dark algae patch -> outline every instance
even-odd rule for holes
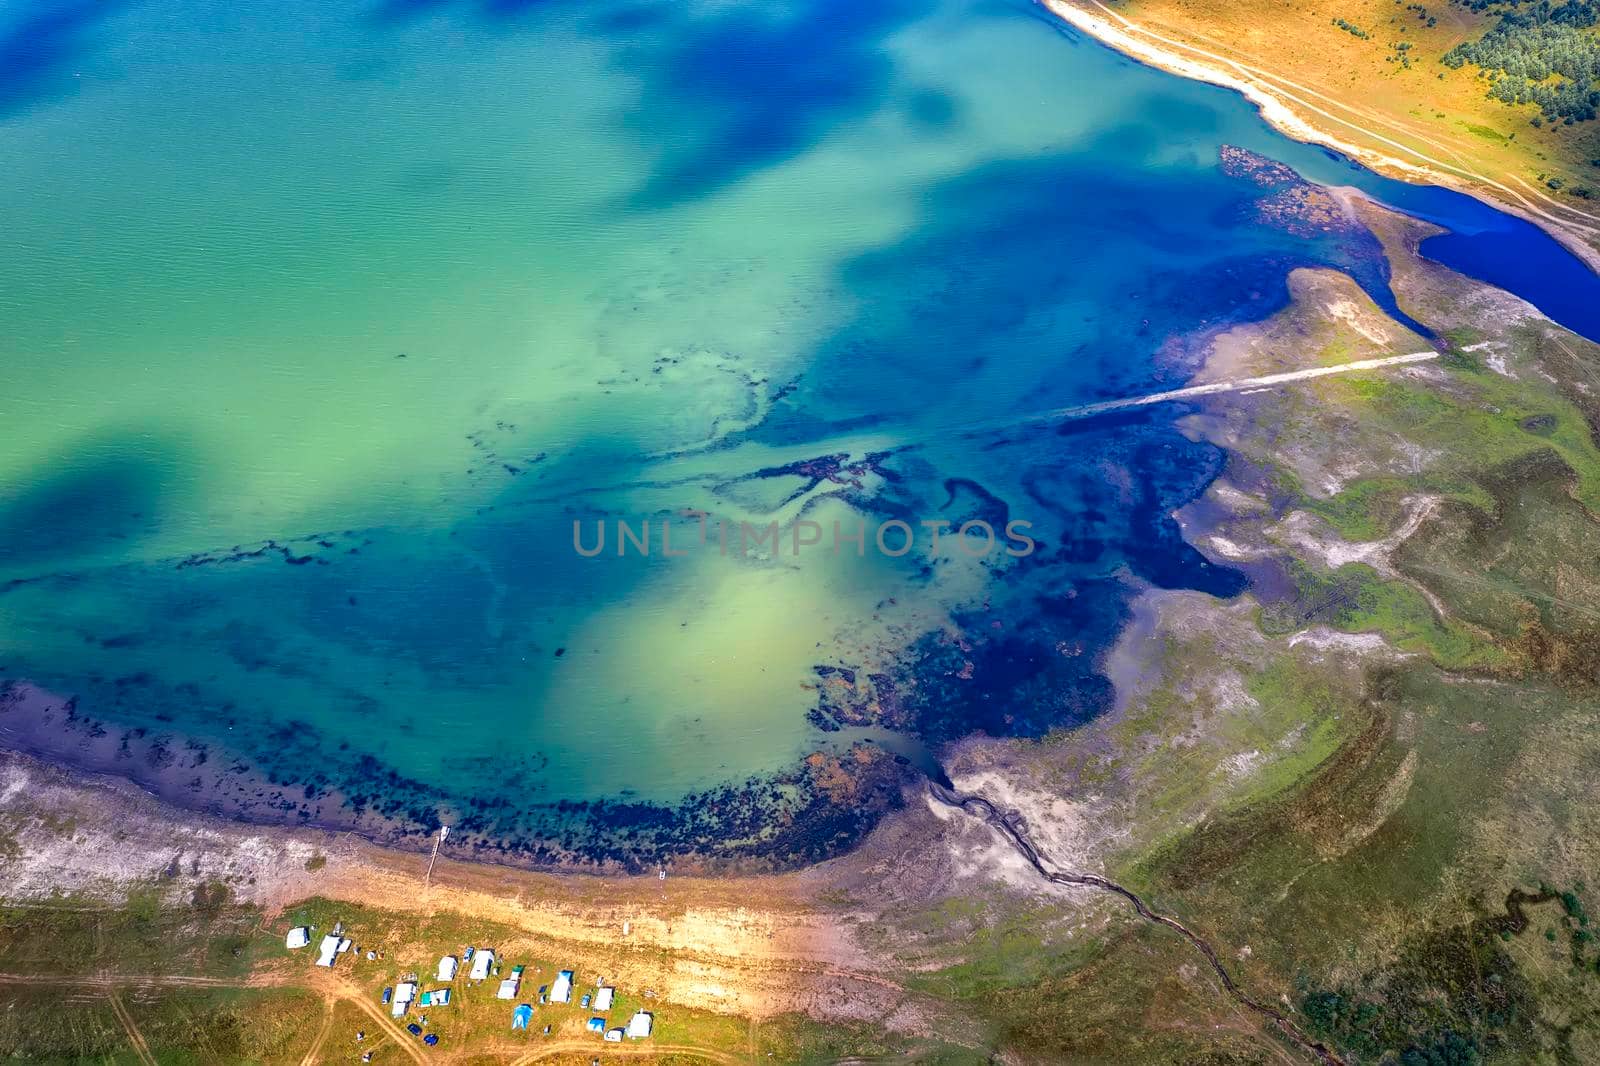
[[[818,699],[809,719],[822,730],[872,725],[912,735],[933,749],[973,734],[1038,739],[1053,731],[1081,726],[1110,708],[1115,693],[1100,664],[1126,623],[1135,584],[1198,590],[1223,599],[1238,595],[1249,583],[1240,571],[1210,562],[1186,541],[1172,513],[1201,494],[1223,467],[1221,451],[1166,433],[1166,427],[1142,418],[1048,437],[1048,446],[1095,457],[1099,462],[1040,464],[1023,475],[1026,498],[1013,509],[985,486],[966,479],[947,479],[941,501],[952,525],[978,517],[998,526],[1022,511],[1050,521],[1035,550],[996,579],[986,603],[952,613],[946,626],[921,634],[880,670],[838,662],[816,667]]]
[[[666,863],[678,868],[785,869],[820,861],[854,845],[886,813],[901,806],[903,789],[915,776],[905,759],[861,743],[840,753],[814,752],[792,771],[692,794],[673,806],[620,800],[564,801],[533,809],[516,809],[475,799],[467,801],[469,811],[452,824],[452,843],[458,838],[484,858],[535,866],[599,865],[640,873]]]
[[[886,813],[902,805],[902,789],[917,776],[905,758],[859,742],[840,752],[814,752],[789,771],[693,793],[670,805],[622,798],[519,803],[504,794],[453,793],[399,774],[373,756],[325,744],[313,724],[287,721],[273,735],[288,757],[298,753],[315,771],[305,775],[271,774],[202,742],[144,728],[118,729],[84,715],[72,699],[59,704],[29,685],[8,681],[0,686],[0,717],[14,746],[75,767],[126,776],[178,805],[251,822],[297,824],[356,831],[384,845],[424,847],[441,824],[451,825],[451,845],[483,860],[541,868],[594,867],[638,873],[671,863],[675,868],[785,869],[826,859],[855,844]]]
[[[847,724],[875,724],[912,734],[933,746],[979,732],[996,737],[1040,737],[1053,729],[1075,726],[1094,717],[1109,707],[1113,689],[1097,665],[1096,638],[1114,633],[1126,618],[1122,590],[1109,583],[1097,583],[1015,612],[973,612],[957,615],[950,629],[933,632],[918,639],[897,671],[855,678],[853,672],[826,669],[817,711],[819,719]]]
[[[1239,206],[1240,213],[1261,224],[1279,227],[1292,235],[1306,239],[1335,238],[1333,258],[1338,269],[1349,274],[1386,313],[1422,337],[1433,337],[1432,331],[1401,311],[1391,290],[1389,266],[1375,237],[1346,211],[1336,198],[1324,187],[1305,180],[1291,167],[1235,145],[1222,145],[1218,154],[1223,173],[1257,187],[1261,194]]]

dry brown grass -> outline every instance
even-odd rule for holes
[[[1478,189],[1522,209],[1548,212],[1571,222],[1591,248],[1600,248],[1600,233],[1581,229],[1600,225],[1600,208],[1569,193],[1584,185],[1600,191],[1600,172],[1588,160],[1600,156],[1600,123],[1533,128],[1534,107],[1513,108],[1489,99],[1474,68],[1448,70],[1438,60],[1455,45],[1480,36],[1492,19],[1437,0],[1425,3],[1433,28],[1396,0],[1132,0],[1100,6],[1093,0],[1066,0],[1092,13],[1116,12],[1142,28],[1248,66],[1253,79],[1284,100],[1297,115],[1334,138],[1377,154],[1421,165],[1446,179],[1472,186],[1460,171],[1481,176]],[[1411,42],[1409,70],[1400,64],[1394,44]],[[1366,40],[1333,25],[1341,18],[1368,32]],[[1569,191],[1555,193],[1546,182],[1557,176]]]

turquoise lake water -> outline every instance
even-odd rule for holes
[[[1532,230],[1440,190],[1408,190],[1273,134],[1238,96],[1147,70],[1066,31],[1024,2],[586,3],[459,0],[233,5],[213,1],[67,2],[0,13],[0,119],[11,176],[0,191],[0,393],[0,673],[71,694],[93,718],[211,741],[286,781],[397,789],[451,817],[493,805],[486,832],[538,832],[537,809],[609,797],[670,806],[687,794],[782,771],[806,753],[865,735],[816,728],[820,665],[887,671],[954,625],[1018,635],[986,646],[997,687],[920,733],[935,742],[971,728],[1032,733],[1092,712],[1105,695],[1091,660],[1121,622],[1117,572],[1229,594],[1240,586],[1183,545],[1167,515],[1214,476],[1222,457],[1177,435],[1168,416],[973,441],[959,427],[1178,384],[1195,368],[1194,331],[1274,311],[1295,265],[1335,265],[1392,307],[1375,243],[1359,233],[1296,234],[1254,220],[1259,188],[1219,168],[1218,148],[1232,144],[1480,234],[1456,254],[1497,262],[1495,239],[1570,263]],[[572,521],[664,519],[688,508],[751,524],[1005,515],[1032,522],[1042,551],[1027,561],[821,552],[786,557],[577,558]],[[1068,641],[1087,662],[1044,707],[1025,695],[1044,648]]]

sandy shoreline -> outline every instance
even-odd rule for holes
[[[94,779],[122,779],[170,807],[251,826],[298,825],[331,832],[354,832],[378,844],[397,849],[427,849],[426,835],[372,811],[351,811],[340,794],[277,784],[236,757],[210,744],[176,734],[107,724],[80,711],[77,701],[25,681],[12,681],[0,687],[0,748]]]
[[[981,1039],[964,1013],[903,981],[915,944],[903,939],[893,954],[875,948],[870,932],[947,896],[1005,889],[1036,900],[1043,895],[1103,922],[1106,901],[1037,882],[1010,867],[987,825],[935,810],[925,797],[881,822],[868,841],[845,856],[795,872],[765,875],[612,876],[578,872],[535,872],[486,862],[448,846],[430,870],[428,854],[385,848],[358,835],[301,825],[256,825],[176,807],[121,775],[91,772],[0,749],[0,905],[56,907],[63,898],[114,904],[133,891],[157,887],[168,900],[185,901],[202,886],[225,884],[235,902],[259,906],[268,922],[312,896],[402,914],[453,913],[516,931],[500,945],[509,952],[562,958],[586,971],[607,973],[626,986],[654,989],[661,1001],[758,1020],[797,1011],[819,1020],[868,1021],[902,1032],[972,1044]]]
[[[380,847],[351,834],[296,827],[249,826],[199,813],[184,815],[125,779],[62,768],[20,753],[0,752],[0,808],[24,858],[4,863],[0,897],[9,903],[54,898],[59,894],[116,899],[131,885],[165,884],[180,898],[197,885],[218,881],[228,885],[235,899],[261,906],[269,917],[309,896],[351,901],[398,912],[454,911],[524,930],[531,940],[575,956],[604,955],[615,972],[634,971],[637,983],[660,990],[663,999],[720,1011],[761,1016],[796,1009],[817,1009],[830,981],[849,981],[863,1001],[889,1011],[904,997],[876,963],[855,945],[838,919],[813,907],[797,875],[750,878],[606,878],[577,874],[541,874],[442,857],[426,882],[427,857]]]
[[[903,789],[918,779],[908,760],[873,745],[858,743],[840,754],[812,753],[791,772],[685,797],[680,806],[641,809],[641,805],[573,804],[565,825],[553,823],[549,835],[514,835],[428,798],[424,783],[407,781],[372,760],[363,779],[330,779],[320,774],[288,780],[271,776],[234,751],[166,728],[152,729],[103,721],[80,710],[77,701],[25,680],[0,682],[0,748],[86,777],[124,780],[177,812],[189,812],[255,828],[292,827],[357,836],[374,845],[399,852],[428,853],[441,820],[451,825],[450,850],[460,859],[485,865],[549,873],[618,876],[650,873],[670,867],[675,873],[730,877],[797,870],[848,851],[883,817],[901,805]],[[763,806],[773,782],[785,784],[800,798],[786,807]],[[364,788],[414,794],[418,802],[372,803]],[[776,825],[767,836],[752,837],[752,825]],[[659,836],[632,835],[642,819]],[[706,841],[731,841],[719,849]]]
[[[1377,140],[1392,145],[1397,152],[1417,156],[1416,162],[1355,143],[1327,129],[1302,112],[1315,109],[1249,73],[1244,64],[1143,28],[1095,0],[1037,0],[1051,14],[1120,53],[1169,73],[1235,90],[1252,102],[1271,126],[1292,139],[1332,149],[1377,172],[1412,183],[1438,185],[1469,195],[1500,211],[1540,227],[1591,268],[1600,274],[1600,250],[1586,241],[1579,226],[1530,204],[1520,193],[1489,178],[1431,159],[1378,133],[1364,131]],[[1329,115],[1328,121],[1362,129],[1349,121]]]

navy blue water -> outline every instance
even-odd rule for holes
[[[1265,154],[1294,168],[1304,178],[1322,185],[1355,187],[1384,205],[1447,229],[1448,233],[1425,239],[1420,248],[1425,257],[1523,298],[1553,320],[1590,339],[1600,341],[1600,276],[1543,230],[1524,219],[1502,212],[1472,197],[1446,188],[1412,184],[1384,177],[1335,152],[1309,145],[1280,142]],[[1059,29],[1064,34],[1075,37],[1077,30]],[[1041,9],[1038,17],[1048,20],[1052,17]]]
[[[1382,179],[1346,159],[1334,157],[1349,179],[1344,181],[1391,207],[1450,231],[1422,241],[1421,254],[1456,271],[1491,284],[1528,301],[1550,319],[1590,339],[1600,339],[1600,277],[1540,227],[1453,190]],[[1340,184],[1339,172],[1308,166],[1304,172],[1309,179],[1329,184]]]

